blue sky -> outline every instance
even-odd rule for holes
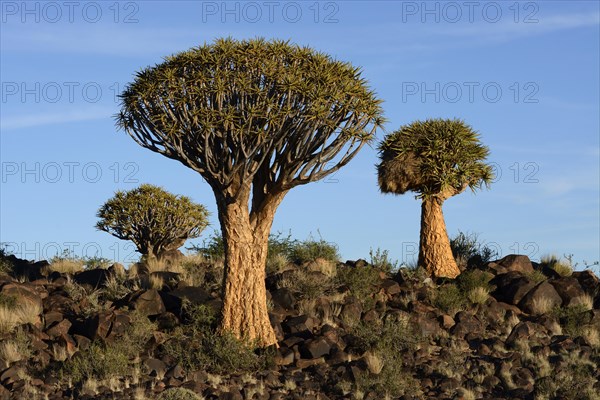
[[[200,243],[218,224],[213,194],[200,176],[182,165],[138,146],[128,135],[115,129],[113,115],[120,109],[115,96],[140,68],[161,62],[162,57],[224,36],[280,38],[307,45],[363,68],[363,73],[383,101],[388,122],[378,138],[414,120],[432,117],[460,117],[475,128],[489,147],[497,178],[489,191],[462,194],[445,202],[444,211],[449,234],[472,231],[502,255],[521,252],[536,260],[546,253],[573,254],[579,265],[599,260],[600,204],[599,3],[595,1],[483,2],[342,1],[204,2],[180,1],[38,2],[2,1],[0,80],[2,84],[0,126],[1,185],[0,202],[0,242],[17,255],[30,259],[48,258],[69,247],[77,255],[98,255],[130,263],[138,257],[131,244],[94,229],[96,209],[118,189],[129,190],[143,183],[155,184],[204,204],[212,212],[211,223],[204,236],[188,243]],[[420,205],[413,195],[380,195],[376,181],[377,149],[367,147],[347,166],[329,179],[292,189],[279,208],[272,228],[300,239],[313,235],[338,244],[343,259],[368,258],[370,248],[388,249],[393,258],[407,262],[414,260],[419,237]]]

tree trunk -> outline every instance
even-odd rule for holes
[[[448,236],[442,210],[443,199],[436,197],[428,197],[422,201],[421,228],[418,264],[426,269],[432,276],[454,278],[461,273],[453,256]]]
[[[281,199],[273,199],[257,213],[249,213],[247,200],[242,199],[236,202],[219,206],[219,214],[225,247],[225,272],[223,290],[223,304],[220,331],[233,333],[237,338],[251,341],[260,347],[266,347],[278,343],[269,319],[266,300],[265,273],[268,244],[268,239],[276,208]]]

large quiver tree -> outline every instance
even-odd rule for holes
[[[234,333],[237,337],[256,341],[259,346],[267,346],[277,342],[268,317],[264,279],[268,237],[276,209],[288,191],[293,187],[323,178],[347,164],[373,136],[383,117],[380,103],[361,77],[359,69],[311,49],[280,41],[220,39],[209,45],[204,45],[169,57],[161,64],[142,70],[122,94],[122,109],[117,122],[138,144],[182,163],[202,175],[214,192],[225,246],[225,271],[221,330]]]
[[[417,121],[405,126],[385,137],[379,148],[381,161],[378,167],[378,181],[381,191],[385,193],[403,194],[409,191],[416,192],[418,198],[422,200],[421,226],[418,264],[426,269],[431,275],[454,278],[459,275],[460,271],[453,257],[442,211],[442,205],[445,200],[470,188],[474,191],[484,185],[489,186],[493,178],[492,168],[484,162],[489,153],[488,148],[482,145],[476,132],[461,120],[431,119],[423,121]]]

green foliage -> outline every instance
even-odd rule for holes
[[[472,290],[478,287],[481,287],[490,291],[493,289],[489,283],[493,277],[493,274],[484,271],[478,270],[467,270],[459,275],[456,279],[455,283],[459,289],[463,293],[468,293]]]
[[[369,133],[363,131],[364,125],[373,122],[378,125],[382,122],[380,101],[376,99],[360,76],[360,70],[307,47],[296,46],[284,41],[256,39],[239,41],[230,38],[217,40],[212,44],[207,44],[167,57],[164,63],[139,71],[134,82],[127,86],[121,97],[123,109],[118,118],[118,125],[127,130],[140,131],[143,126],[160,131],[165,139],[177,138],[185,144],[191,138],[210,138],[219,133],[240,132],[254,140],[276,139],[295,131],[281,128],[284,123],[296,123],[297,113],[302,117],[297,120],[322,121],[319,131],[326,136],[338,127],[335,111],[347,113],[351,108],[357,122],[346,125],[339,133],[346,136],[370,137]],[[158,105],[151,108],[139,106],[147,102]],[[186,110],[184,114],[172,113],[172,109]],[[215,102],[207,99],[220,99]],[[203,151],[210,150],[201,146]]]
[[[289,256],[292,261],[298,264],[301,264],[305,262],[315,261],[316,259],[321,258],[331,262],[337,263],[340,257],[337,246],[324,240],[323,238],[316,240],[310,236],[307,240],[293,243],[288,242],[288,251],[290,251]]]
[[[417,396],[421,394],[417,380],[411,375],[409,371],[404,369],[402,363],[402,354],[416,350],[421,339],[415,330],[411,328],[408,320],[395,321],[389,320],[378,320],[368,323],[362,322],[354,327],[351,333],[353,340],[353,345],[359,353],[369,352],[377,355],[383,365],[381,371],[377,373],[366,371],[357,377],[356,384],[356,389],[374,391],[382,398],[387,395],[395,397],[404,395]]]
[[[369,252],[370,260],[370,264],[375,268],[388,274],[393,272],[398,270],[398,261],[392,261],[389,257],[389,250],[382,250],[378,247],[374,253],[372,247]]]
[[[202,398],[194,392],[188,389],[184,388],[169,388],[160,394],[157,398],[157,400],[201,400]]]
[[[598,378],[596,378],[598,366],[597,363],[589,359],[587,355],[576,352],[572,352],[574,353],[562,355],[560,362],[561,366],[551,375],[538,380],[535,387],[535,398],[544,399],[579,400],[600,400],[600,394],[597,389]]]
[[[139,355],[152,335],[152,332],[156,329],[156,325],[148,320],[145,316],[135,312],[130,314],[132,319],[129,327],[122,337],[109,344],[99,341],[92,342],[90,346],[78,352],[64,363],[60,369],[59,376],[63,379],[69,379],[74,385],[79,385],[90,379],[102,380],[114,377],[125,377],[131,375],[133,362]]]
[[[291,233],[284,237],[279,231],[278,233],[269,235],[268,248],[268,256],[273,257],[280,255],[285,255],[291,261],[300,264],[320,258],[333,262],[339,262],[339,253],[336,245],[328,242],[321,238],[316,240],[310,236],[306,241],[301,241],[291,238]],[[220,259],[224,258],[225,252],[223,237],[219,231],[215,231],[204,241],[202,246],[193,245],[190,249],[210,260]]]
[[[86,349],[78,352],[71,358],[67,360],[60,372],[60,376],[64,379],[68,379],[75,384],[81,384],[89,379],[95,379],[102,380],[115,377],[127,376],[130,369],[130,362],[127,350],[124,346],[118,343],[107,345],[99,341],[95,341],[89,345]]]
[[[489,185],[493,179],[492,167],[483,162],[489,154],[489,149],[480,143],[478,134],[468,125],[457,119],[429,119],[424,121],[417,121],[404,126],[386,137],[379,147],[380,154],[383,161],[379,168],[380,186],[383,191],[402,194],[408,191],[415,191],[420,198],[436,195],[449,190],[456,194],[469,187],[473,190],[480,188],[483,184]],[[405,182],[398,182],[388,185],[390,180],[399,180]]]
[[[466,265],[467,261],[473,257],[480,256],[480,262],[484,264],[498,256],[497,251],[480,242],[477,234],[473,233],[464,233],[460,231],[455,237],[450,239],[450,244],[454,258],[460,264]]]
[[[173,195],[156,186],[145,184],[137,188],[126,192],[119,191],[100,208],[97,215],[100,219],[96,225],[97,229],[105,231],[120,239],[133,241],[141,255],[147,255],[160,257],[163,252],[176,249],[182,245],[189,238],[198,237],[207,224],[208,212],[203,206],[192,202],[188,197]]]
[[[301,269],[297,269],[292,272],[290,277],[282,280],[279,283],[279,287],[285,287],[300,295],[301,298],[309,300],[315,300],[325,295],[333,290],[335,286],[335,280],[329,276],[321,274],[317,274]]]
[[[457,285],[451,283],[440,286],[433,292],[431,301],[433,305],[448,314],[452,316],[457,312],[466,308],[467,302],[466,293],[461,290]]]
[[[8,253],[4,247],[0,247],[0,274],[3,274],[12,275],[14,271],[14,265],[8,258],[9,254]]]
[[[254,353],[252,344],[239,340],[229,333],[217,334],[215,330],[216,316],[213,309],[204,305],[191,305],[187,303],[184,307],[186,317],[186,323],[171,332],[171,337],[162,347],[162,351],[176,360],[188,371],[193,371],[202,369],[216,374],[235,373],[245,371],[253,371],[268,362],[266,356],[260,356]]]
[[[201,255],[208,260],[223,260],[225,257],[225,247],[223,238],[221,232],[214,230],[208,238],[204,240],[202,246],[196,245],[192,245],[189,249]]]
[[[558,307],[553,310],[552,313],[559,321],[564,333],[574,337],[582,335],[586,327],[590,327],[589,320],[589,314],[587,313],[587,309],[583,303],[568,307]]]
[[[374,292],[375,285],[380,282],[379,270],[370,265],[350,267],[344,264],[339,267],[337,272],[338,280],[341,284],[347,286],[351,294],[367,308],[371,308],[374,304],[374,300],[371,296]]]

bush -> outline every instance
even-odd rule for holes
[[[416,350],[420,341],[420,337],[410,325],[407,320],[399,321],[385,320],[378,320],[368,323],[362,322],[354,327],[350,333],[353,339],[353,346],[359,353],[365,353],[365,361],[369,369],[356,378],[356,390],[375,391],[380,397],[389,396],[398,397],[403,395],[412,396],[418,396],[422,395],[417,381],[409,372],[404,370],[402,364],[402,354]]]
[[[122,337],[109,344],[98,341],[91,342],[90,346],[78,352],[64,363],[59,371],[59,376],[63,379],[67,379],[76,385],[80,385],[89,380],[103,380],[115,377],[123,377],[130,376],[133,371],[132,365],[135,359],[145,347],[153,332],[156,328],[155,324],[151,322],[144,315],[134,312],[130,314],[132,319],[129,327]]]
[[[202,398],[194,392],[188,389],[182,388],[170,388],[161,393],[156,400],[201,400]]]
[[[432,293],[432,297],[431,301],[433,305],[448,314],[452,316],[457,312],[464,309],[466,306],[466,294],[462,291],[454,284],[447,284],[439,287],[436,291]]]
[[[394,271],[398,271],[398,261],[392,261],[389,257],[389,250],[381,250],[379,247],[374,253],[372,247],[369,252],[370,258],[370,264],[375,268],[384,272],[388,274]]]
[[[3,274],[12,275],[14,271],[14,265],[8,258],[9,255],[5,248],[0,247],[0,274]]]
[[[165,252],[179,248],[189,238],[197,238],[207,225],[208,212],[203,206],[192,202],[188,197],[173,195],[156,186],[146,184],[127,192],[119,191],[100,208],[97,215],[100,220],[96,225],[97,229],[105,231],[120,239],[130,240],[134,243],[141,254],[150,258],[160,258]]]
[[[485,264],[498,256],[497,251],[480,242],[477,234],[473,233],[464,233],[460,231],[454,238],[450,239],[450,244],[454,258],[461,269],[466,268],[468,261],[475,256],[480,257],[480,262]]]
[[[374,292],[373,288],[380,280],[379,270],[370,265],[352,267],[345,265],[341,265],[337,272],[338,280],[340,284],[348,287],[351,294],[367,308],[371,308],[374,304],[374,300],[371,296]]]
[[[339,262],[339,253],[336,245],[328,242],[322,239],[316,240],[310,237],[307,240],[294,243],[291,247],[289,256],[292,261],[298,264],[314,261],[319,258],[335,263]]]
[[[253,371],[268,362],[266,355],[260,356],[254,353],[252,344],[240,340],[229,334],[217,334],[216,329],[216,316],[213,309],[204,305],[193,305],[184,302],[185,323],[172,331],[170,339],[162,345],[162,351],[176,360],[188,371],[193,371],[201,369],[217,374]]]

